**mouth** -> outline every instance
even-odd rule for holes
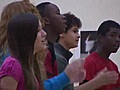
[[[120,46],[118,45],[114,45],[114,48],[119,49]]]
[[[67,26],[65,23],[64,27],[66,28]]]
[[[45,46],[48,46],[48,42],[46,38],[41,41],[45,44],[47,45]]]
[[[79,40],[75,40],[78,42],[79,42]]]

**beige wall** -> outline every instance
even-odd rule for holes
[[[81,19],[83,26],[81,30],[96,30],[100,23],[105,20],[110,19],[116,20],[116,21],[120,22],[120,0],[29,0],[35,5],[41,2],[46,1],[50,1],[58,5],[62,13],[69,12],[69,11],[73,13]],[[110,58],[114,60],[114,61],[118,66],[120,69],[120,54],[119,56],[120,51],[120,49],[116,54],[112,54]],[[20,1],[18,0],[0,0],[0,14],[2,10],[7,3],[14,1]],[[73,59],[74,58],[78,58],[80,53],[80,47],[77,48],[71,51],[74,53]]]

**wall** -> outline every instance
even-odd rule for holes
[[[117,21],[120,22],[120,0],[29,0],[35,5],[36,5],[41,2],[46,1],[50,1],[58,5],[59,6],[62,13],[69,12],[73,13],[81,19],[83,25],[81,30],[96,30],[101,22],[108,19],[112,19]],[[119,56],[120,51],[120,49],[116,54],[112,54],[110,57],[118,66],[120,69],[120,54]],[[0,14],[2,10],[7,3],[14,1],[20,1],[18,0],[1,0],[0,5]],[[71,51],[74,53],[73,59],[74,58],[78,58],[80,54],[80,45],[79,47]]]

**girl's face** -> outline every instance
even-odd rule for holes
[[[47,47],[47,41],[46,36],[47,34],[46,33],[42,28],[41,22],[39,20],[39,24],[37,36],[35,41],[34,48],[34,53],[38,52],[36,51],[41,51],[46,49]]]

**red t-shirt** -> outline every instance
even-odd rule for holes
[[[107,67],[107,69],[112,71],[113,70],[119,73],[118,68],[116,64],[110,60],[105,60],[104,58],[100,57],[98,53],[97,52],[93,52],[93,53],[89,55],[86,59],[85,63],[86,75],[86,80],[92,80],[90,79],[95,78],[93,77],[97,75],[97,73],[98,73],[103,69],[106,67]],[[118,87],[120,87],[120,77],[117,84],[112,84],[101,87],[99,90],[113,90]]]
[[[47,55],[44,63],[45,67],[47,73],[48,79],[58,75],[57,63],[56,60],[54,60],[53,56],[50,51],[50,49]]]

